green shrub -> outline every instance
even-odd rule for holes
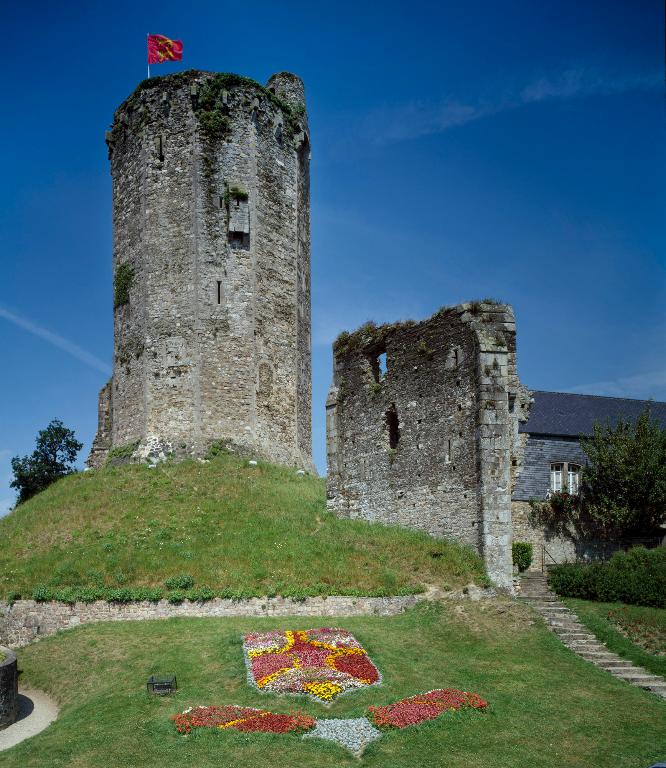
[[[625,552],[617,552],[608,563],[576,564],[565,564],[553,568],[549,575],[549,584],[560,595],[604,602],[618,602],[662,608],[666,608],[666,547],[649,550],[642,547],[637,547]]]
[[[183,602],[187,598],[187,594],[184,590],[176,589],[172,589],[167,595],[167,599],[169,603],[174,604],[178,604]]]
[[[190,589],[194,586],[194,580],[192,576],[188,574],[181,574],[168,578],[165,582],[165,586],[170,590],[179,589],[183,590]]]
[[[104,600],[106,597],[106,591],[103,587],[95,586],[89,586],[78,589],[78,600],[85,603],[91,603],[100,600]]]
[[[147,587],[137,587],[131,589],[132,597],[132,601],[140,601],[157,602],[163,598],[163,591],[161,588]]]
[[[15,590],[11,590],[7,595],[7,601],[9,605],[13,605],[17,600],[21,599],[21,593]]]
[[[119,307],[129,302],[129,293],[134,277],[134,268],[130,265],[125,263],[118,266],[114,278],[114,309]]]
[[[32,595],[32,599],[38,602],[45,602],[50,601],[52,598],[53,600],[51,592],[47,586],[43,585],[39,585],[34,588]]]
[[[215,598],[216,594],[214,590],[208,587],[200,587],[200,588],[189,591],[188,598],[189,600],[197,602],[204,602],[209,601]]]
[[[133,591],[129,588],[115,588],[107,590],[106,595],[106,599],[108,602],[123,603],[128,603],[133,601]]]
[[[72,605],[77,601],[78,590],[73,587],[65,587],[55,591],[53,595],[53,599],[57,601]]]
[[[526,542],[514,542],[512,545],[512,551],[513,565],[517,566],[519,571],[521,573],[527,570],[532,563],[533,557],[533,544]]]

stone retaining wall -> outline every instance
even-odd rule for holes
[[[419,594],[404,596],[380,597],[335,596],[325,597],[309,597],[303,600],[279,597],[269,598],[254,598],[237,601],[217,598],[207,602],[185,602],[174,605],[165,600],[154,603],[148,601],[120,604],[99,601],[92,603],[78,602],[72,605],[59,602],[38,602],[31,600],[20,600],[11,605],[0,602],[0,641],[14,647],[22,647],[41,637],[84,624],[111,621],[124,621],[162,619],[178,617],[244,617],[295,616],[334,617],[355,616],[394,616],[427,599],[445,599],[449,600],[470,599],[475,600],[497,596],[495,589],[482,589],[471,584],[461,590],[443,593],[435,589]]]
[[[0,646],[0,654],[5,656],[0,662],[0,730],[12,724],[16,721],[18,713],[18,680],[17,659],[15,654],[8,648]]]
[[[237,601],[219,598],[204,603],[185,601],[180,604],[171,604],[165,600],[154,603],[145,601],[125,604],[103,602],[66,604],[58,602],[37,602],[30,600],[19,600],[12,605],[0,604],[0,641],[14,647],[21,647],[41,637],[54,634],[58,631],[84,624],[108,621],[123,621],[161,619],[177,617],[302,616],[359,616],[368,615],[389,616],[398,614],[425,598],[423,594],[397,597],[349,597],[343,596],[311,597],[301,601],[285,598],[254,598]]]

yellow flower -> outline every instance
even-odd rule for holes
[[[327,701],[331,700],[336,695],[342,691],[342,687],[335,683],[328,681],[324,681],[322,682],[311,682],[305,683],[303,687],[305,691],[318,698]]]

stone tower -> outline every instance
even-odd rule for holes
[[[451,538],[475,548],[483,557],[489,575],[498,587],[512,590],[511,487],[522,465],[523,447],[518,425],[528,417],[530,394],[518,379],[516,356],[516,326],[511,306],[489,302],[472,302],[440,310],[427,320],[378,326],[367,324],[352,334],[342,333],[334,345],[334,378],[327,402],[327,505],[339,515],[419,529],[433,535]]]
[[[114,362],[112,379],[100,392],[98,432],[87,463],[98,467],[114,447],[141,458],[152,454],[203,455],[212,442],[221,440],[275,462],[311,469],[311,423],[309,135],[302,80],[290,73],[275,74],[265,86],[238,75],[192,71],[145,80],[116,111],[112,128],[107,134],[113,189]]]

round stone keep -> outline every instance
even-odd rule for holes
[[[18,680],[17,659],[15,653],[7,648],[0,646],[0,729],[5,728],[16,721],[18,714]]]

